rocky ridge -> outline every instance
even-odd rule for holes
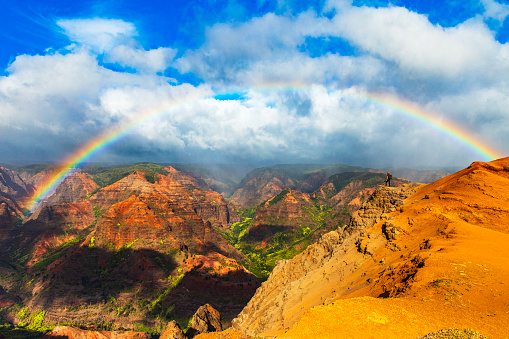
[[[281,262],[234,322],[234,327],[250,335],[276,335],[288,338],[379,338],[417,337],[446,328],[469,328],[492,338],[505,338],[509,336],[507,308],[509,288],[504,282],[509,276],[509,261],[503,253],[509,238],[509,219],[501,217],[509,212],[507,207],[509,180],[509,157],[488,163],[475,163],[463,170],[428,185],[378,189],[354,216],[346,228],[324,235],[320,241],[292,260]]]
[[[337,282],[343,280],[359,265],[358,260],[363,260],[363,254],[359,253],[355,255],[347,261],[343,260],[344,254],[344,248],[356,243],[364,229],[370,227],[381,217],[384,212],[391,211],[413,192],[415,186],[407,186],[399,189],[382,188],[377,190],[363,206],[359,211],[355,212],[349,225],[344,228],[325,234],[317,243],[310,246],[302,253],[290,260],[283,260],[278,263],[267,281],[263,283],[246,307],[233,322],[233,327],[250,335],[256,335],[284,329],[292,324],[307,310],[345,292],[337,291]],[[335,273],[329,278],[327,271],[333,267]],[[320,288],[316,288],[319,281]]]
[[[244,208],[249,208],[257,206],[261,203],[277,195],[286,188],[297,189],[297,184],[288,175],[280,171],[262,170],[247,175],[240,184],[240,188],[236,190],[230,198],[230,201]]]

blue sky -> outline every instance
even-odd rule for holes
[[[339,163],[373,166],[463,166],[472,161],[483,160],[482,155],[433,129],[366,100],[370,93],[385,93],[459,126],[503,155],[509,151],[508,120],[509,94],[509,3],[494,0],[408,1],[401,0],[255,1],[37,1],[2,0],[0,15],[0,163],[59,161],[101,133],[138,116],[181,100],[187,103],[142,125],[131,134],[97,156],[93,161],[220,162],[247,162],[251,163],[306,162]]]

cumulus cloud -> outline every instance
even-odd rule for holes
[[[285,60],[298,54],[297,47],[304,43],[306,36],[320,37],[328,30],[329,20],[323,17],[317,17],[313,11],[307,11],[294,18],[290,18],[269,13],[259,18],[254,18],[244,23],[216,24],[207,30],[205,44],[197,50],[186,52],[185,56],[177,60],[174,65],[180,72],[192,72],[209,81],[236,81],[236,72],[245,70],[258,61],[277,62]]]
[[[70,53],[39,56],[20,55],[8,68],[8,76],[0,77],[0,115],[0,126],[4,137],[11,139],[24,140],[43,157],[54,158],[56,154],[68,152],[109,128],[113,128],[117,124],[130,119],[136,118],[136,114],[142,113],[175,98],[179,100],[185,99],[187,94],[193,91],[194,87],[189,85],[173,86],[168,83],[170,79],[161,76],[138,73],[115,72],[99,65],[95,55],[86,49],[77,49]],[[166,95],[154,96],[162,92]],[[153,93],[150,97],[147,93]]]
[[[81,48],[85,48],[89,49],[96,54],[100,54],[104,56],[104,62],[111,63],[115,63],[123,67],[145,72],[162,72],[166,70],[178,51],[168,47],[160,47],[156,49],[149,50],[145,50],[135,38],[139,35],[136,28],[132,23],[117,19],[113,19],[93,18],[94,19],[63,19],[57,21],[57,25],[63,29],[63,33],[67,35],[72,42],[77,44]]]
[[[150,72],[162,72],[167,68],[175,56],[177,51],[171,48],[163,47],[146,51],[142,49],[135,49],[129,46],[121,45],[112,49],[107,55],[105,59],[106,62],[117,63],[123,67],[127,67]]]
[[[62,19],[57,21],[57,25],[61,27],[66,35],[74,42],[91,47],[95,52],[100,53],[111,50],[115,47],[129,42],[134,37],[138,35],[136,28],[132,23],[117,19],[92,18],[90,19]]]
[[[420,105],[450,117],[451,121],[458,121],[467,130],[477,131],[475,137],[496,143],[489,129],[500,130],[490,122],[506,117],[498,108],[503,107],[507,81],[505,75],[509,70],[509,45],[500,43],[483,20],[489,17],[502,21],[506,16],[506,6],[487,0],[483,1],[485,13],[452,27],[444,27],[430,22],[427,16],[396,6],[381,7],[353,6],[351,1],[330,1],[324,10],[329,16],[321,16],[311,11],[292,17],[271,14],[242,23],[217,24],[208,29],[206,42],[198,49],[186,53],[174,63],[181,72],[192,72],[210,82],[236,86],[257,86],[274,83],[320,84],[338,89],[346,89],[355,86],[373,91],[385,91],[416,100]],[[443,150],[452,154],[457,144],[445,146],[431,137],[435,132],[410,126],[406,129],[383,128],[385,120],[377,121],[382,112],[372,107],[371,114],[360,114],[354,109],[342,109],[350,114],[333,114],[337,110],[329,109],[328,123],[321,120],[317,110],[320,102],[312,101],[313,120],[307,122],[308,127],[321,122],[331,130],[352,118],[362,123],[332,132],[326,129],[304,130],[298,131],[310,141],[318,140],[317,135],[323,135],[322,142],[336,133],[352,137],[350,143],[364,148],[365,155],[387,153],[386,148],[380,149],[375,145],[383,141],[397,149],[401,157],[413,158],[405,149],[426,147],[420,154],[423,159],[432,159]],[[340,51],[331,50],[324,54],[315,56],[300,48],[307,37],[320,38],[336,37],[346,40],[358,49],[355,55],[342,55]],[[485,103],[486,93],[492,93],[490,105]],[[285,32],[284,37],[274,36],[275,32]],[[286,117],[295,124],[303,119],[293,120]],[[449,155],[449,159],[462,157]],[[270,100],[267,105],[275,105]]]
[[[430,23],[427,17],[402,7],[393,7],[377,8],[352,6],[348,8],[342,7],[342,11],[336,15],[333,19],[337,34],[344,37],[364,50],[385,60],[396,63],[405,72],[417,75],[422,78],[430,76],[456,78],[478,72],[482,69],[483,74],[490,73],[493,77],[501,71],[507,71],[508,63],[505,48],[494,39],[493,33],[481,20],[471,19],[455,27],[445,28]],[[498,64],[502,67],[493,73],[493,67]]]
[[[205,42],[199,49],[188,51],[172,65],[182,72],[191,72],[208,82],[244,86],[275,81],[331,84],[335,86],[363,85],[371,89],[401,92],[405,96],[420,100],[419,95],[428,99],[436,95],[438,91],[460,91],[465,88],[486,86],[498,81],[505,81],[505,75],[509,70],[509,46],[500,44],[481,18],[475,17],[454,27],[445,28],[431,23],[425,15],[419,14],[402,7],[356,7],[345,1],[329,2],[325,10],[335,14],[330,18],[308,11],[294,17],[281,16],[270,14],[241,23],[226,23],[213,25],[207,32]],[[301,48],[307,38],[342,38],[358,48],[356,55],[342,55],[340,51],[331,50],[318,56],[311,56],[308,50]]]

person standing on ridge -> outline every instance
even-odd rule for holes
[[[387,172],[387,176],[386,178],[385,185],[390,187],[390,182],[392,178],[392,174],[389,172]]]

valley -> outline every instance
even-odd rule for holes
[[[51,174],[52,166],[36,166],[10,169],[2,167],[0,271],[2,331],[38,337],[58,326],[74,326],[89,330],[142,332],[155,337],[162,334],[168,321],[176,320],[184,332],[189,331],[193,315],[200,306],[209,304],[221,314],[222,328],[233,327],[216,335],[222,338],[245,336],[315,337],[306,330],[320,328],[322,338],[355,337],[356,331],[389,338],[412,332],[412,338],[438,330],[455,327],[475,329],[492,338],[503,338],[504,330],[498,328],[506,319],[503,312],[507,303],[504,284],[494,285],[486,279],[492,271],[500,281],[504,281],[506,260],[486,262],[485,254],[494,255],[504,250],[499,245],[508,229],[500,217],[506,210],[502,193],[508,173],[503,159],[498,162],[472,164],[469,168],[426,185],[412,183],[394,175],[392,188],[384,186],[385,171],[339,165],[281,165],[253,170],[240,179],[242,171],[222,166],[222,174],[196,166],[162,165],[147,163],[114,167],[86,167],[69,177],[30,214],[25,207],[31,196]],[[490,295],[500,298],[486,324],[480,326],[476,320],[492,302]],[[451,319],[429,320],[425,327],[418,318],[432,319],[435,312],[451,315]],[[468,239],[474,234],[481,249],[475,259]],[[216,338],[212,334],[198,334],[198,338]],[[342,322],[321,322],[341,316]],[[421,173],[423,178],[441,174]],[[366,316],[374,322],[359,321]],[[491,248],[481,247],[490,240]],[[468,321],[461,315],[468,310]]]

